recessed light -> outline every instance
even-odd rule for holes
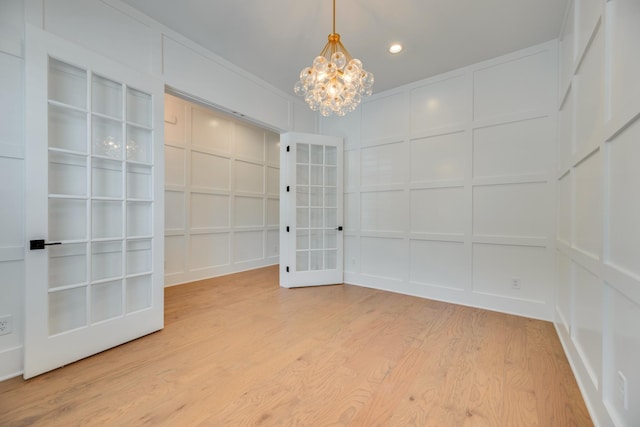
[[[403,48],[401,44],[397,43],[393,43],[389,48],[389,52],[393,54],[395,54],[401,52]]]

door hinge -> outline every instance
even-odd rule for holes
[[[290,232],[290,227],[288,226],[286,226],[286,232]]]
[[[286,149],[287,152],[290,152],[290,146],[287,146]]]
[[[286,266],[286,272],[290,272],[289,266]]]
[[[287,186],[286,189],[287,192],[290,192],[290,186]]]

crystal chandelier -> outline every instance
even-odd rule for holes
[[[304,68],[300,74],[300,79],[293,88],[296,94],[303,97],[311,109],[315,111],[319,110],[322,116],[329,116],[333,114],[343,116],[355,109],[361,101],[362,96],[368,96],[372,94],[372,88],[374,81],[373,73],[364,70],[362,62],[357,59],[353,59],[344,46],[340,41],[340,35],[335,32],[335,0],[333,0],[333,31],[328,37],[328,41],[319,56],[315,58],[311,67]]]

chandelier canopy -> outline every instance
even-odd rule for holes
[[[373,73],[364,70],[362,61],[352,58],[340,40],[340,35],[335,32],[335,0],[333,0],[333,31],[328,37],[328,41],[319,56],[315,58],[311,67],[304,68],[300,74],[300,79],[293,88],[296,94],[303,97],[311,109],[315,111],[319,110],[322,116],[329,116],[333,114],[343,116],[352,111],[360,104],[362,97],[371,95],[374,81]]]

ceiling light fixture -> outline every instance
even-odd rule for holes
[[[315,58],[311,67],[304,68],[300,74],[300,79],[293,88],[296,94],[303,97],[311,109],[315,111],[319,110],[322,116],[329,116],[333,114],[343,116],[352,111],[360,104],[362,96],[368,96],[372,94],[372,88],[374,81],[373,73],[364,70],[362,63],[359,59],[353,59],[344,46],[340,41],[340,35],[335,32],[335,0],[333,0],[333,31],[328,37],[328,41],[319,56]]]
[[[389,52],[393,54],[395,54],[401,52],[403,48],[401,44],[397,43],[393,44],[389,47]]]

